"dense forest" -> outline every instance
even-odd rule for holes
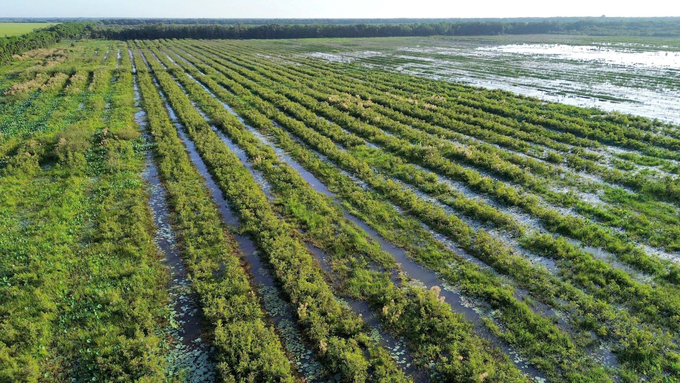
[[[661,19],[618,19],[610,21],[606,18],[600,21],[595,19],[571,21],[510,22],[488,21],[448,22],[403,24],[268,24],[260,26],[211,24],[142,24],[131,26],[123,26],[119,25],[103,27],[95,31],[96,36],[111,39],[148,39],[171,38],[220,39],[266,39],[289,38],[361,37],[415,36],[428,36],[437,35],[460,36],[515,34],[578,34],[601,35],[658,36],[680,36],[680,19],[674,18]]]
[[[669,17],[643,18],[621,18],[615,17],[611,18],[597,17],[553,17],[549,18],[531,17],[520,17],[518,18],[363,18],[359,19],[311,18],[304,19],[270,18],[255,18],[249,19],[227,18],[218,19],[200,18],[165,19],[161,18],[144,18],[104,19],[100,22],[105,25],[179,24],[184,25],[214,24],[225,25],[256,25],[279,24],[285,25],[290,24],[300,24],[304,25],[315,24],[327,25],[370,24],[419,24],[477,22],[526,22],[530,23],[545,22],[563,22],[592,21],[601,22],[605,20],[608,22],[623,21],[646,22],[671,21],[675,18]]]

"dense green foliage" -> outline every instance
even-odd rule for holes
[[[112,39],[149,39],[172,38],[215,39],[273,39],[306,38],[369,37],[408,36],[431,36],[435,35],[456,36],[543,34],[562,34],[675,36],[679,35],[680,20],[671,18],[658,20],[650,19],[621,19],[613,21],[592,20],[562,21],[473,21],[406,23],[401,24],[387,23],[335,23],[293,24],[289,23],[257,25],[247,25],[227,23],[176,23],[156,20],[157,24],[139,23],[132,20],[123,22],[111,21],[106,23],[107,27],[100,28],[94,32],[94,36]],[[119,28],[119,24],[126,25]]]
[[[292,235],[291,228],[275,214],[262,191],[237,156],[224,145],[168,74],[161,70],[158,62],[150,61],[154,75],[186,129],[189,136],[208,165],[226,197],[238,212],[245,231],[252,235],[268,259],[282,287],[297,310],[300,323],[307,328],[306,332],[327,361],[330,370],[341,375],[345,381],[361,382],[366,380],[389,382],[405,381],[390,359],[370,342],[369,337],[364,331],[358,316],[352,315],[337,302],[320,269],[315,264],[303,244]]]
[[[224,381],[293,382],[290,366],[277,336],[266,323],[257,296],[253,294],[247,275],[240,264],[238,250],[234,245],[234,239],[225,236],[218,213],[197,171],[193,168],[160,98],[145,67],[142,65],[136,70],[149,122],[149,128],[155,140],[154,150],[161,174],[169,194],[169,200],[174,211],[175,229],[179,236],[183,250],[183,258],[192,279],[194,288],[200,297],[206,319],[212,324],[214,333],[213,345],[217,348],[218,369]],[[180,213],[190,211],[191,215]]]
[[[5,37],[0,38],[0,63],[4,63],[10,61],[14,55],[20,54],[29,50],[49,47],[66,38],[74,38],[83,37],[92,27],[91,23],[74,22],[59,24],[22,35]]]
[[[389,280],[389,273],[370,271],[370,261],[395,267],[390,255],[368,245],[372,239],[343,217],[342,211],[313,190],[294,170],[278,162],[275,153],[244,128],[235,117],[225,110],[219,101],[213,98],[196,83],[177,70],[172,71],[192,97],[207,110],[210,117],[220,127],[241,147],[245,149],[270,182],[275,193],[280,194],[278,204],[282,204],[282,212],[299,225],[312,241],[340,264],[335,264],[333,268],[338,272],[343,285],[351,286],[354,298],[364,298],[377,307],[386,325],[406,336],[415,354],[428,356],[421,362],[423,366],[434,361],[433,374],[451,379],[461,376],[475,377],[485,373],[494,378],[505,375],[513,376],[502,368],[488,369],[495,362],[485,352],[483,343],[469,336],[470,328],[465,325],[462,318],[447,314],[446,304],[416,288],[398,289]],[[230,103],[252,123],[262,129],[274,129],[270,121],[263,115],[252,109],[244,109],[231,98]],[[450,352],[469,356],[471,365],[484,366],[482,370],[476,370],[461,364],[454,358],[444,358],[428,350],[436,345]],[[423,320],[438,324],[431,333],[422,328]],[[161,59],[167,66],[178,68],[167,59]],[[165,58],[158,50],[156,57]],[[394,312],[406,311],[395,317]]]
[[[151,237],[152,225],[146,206],[146,191],[140,175],[144,161],[137,149],[139,135],[133,121],[132,78],[127,70],[113,68],[115,61],[111,60],[88,66],[87,62],[96,52],[89,44],[76,51],[81,58],[72,61],[86,71],[100,72],[102,76],[90,76],[90,85],[75,81],[71,83],[70,92],[59,95],[63,89],[51,88],[46,95],[66,104],[74,97],[83,103],[82,111],[73,105],[77,115],[64,121],[64,111],[57,111],[47,118],[47,129],[20,132],[30,136],[12,152],[1,171],[2,209],[2,233],[0,241],[0,273],[2,280],[0,299],[1,336],[0,343],[0,381],[36,381],[43,379],[62,381],[87,381],[107,379],[113,376],[123,380],[158,379],[163,375],[165,345],[159,330],[166,322],[166,276]],[[2,140],[10,139],[18,133],[3,131]]]

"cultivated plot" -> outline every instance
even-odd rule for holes
[[[680,379],[678,336],[680,329],[680,225],[679,137],[671,101],[655,109],[659,120],[548,101],[551,96],[622,105],[635,105],[633,87],[660,98],[662,86],[672,94],[678,62],[672,41],[654,47],[561,38],[549,41],[527,36],[523,41],[423,39],[266,41],[165,40],[117,42],[85,42],[27,54],[2,69],[0,119],[0,226],[0,298],[2,378],[64,381],[162,379],[185,381],[445,382],[662,382]],[[526,94],[551,72],[563,83],[542,83],[540,99],[470,85],[514,84],[504,89]]]

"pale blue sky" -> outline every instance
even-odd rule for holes
[[[680,16],[680,0],[574,0],[562,1],[540,0],[409,0],[280,0],[276,1],[256,0],[50,0],[0,0],[0,17],[167,17],[190,18],[390,18],[405,17],[414,18],[505,17],[593,16]]]

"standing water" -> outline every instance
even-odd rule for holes
[[[157,228],[154,240],[158,248],[163,255],[171,277],[168,287],[171,303],[172,316],[171,320],[172,326],[168,331],[169,335],[176,343],[167,356],[171,376],[186,376],[186,382],[210,382],[215,381],[215,366],[211,358],[213,347],[207,344],[204,340],[203,318],[197,298],[193,292],[183,263],[180,256],[180,252],[175,235],[170,224],[170,211],[166,202],[167,196],[150,150],[146,150],[146,168],[142,175],[148,184],[150,197],[148,203]],[[134,78],[134,94],[139,108],[134,117],[141,129],[148,144],[151,140],[151,136],[146,132],[146,112],[139,106],[140,98],[136,74]],[[133,63],[133,72],[137,72]]]
[[[284,298],[273,276],[263,262],[254,242],[245,236],[238,234],[233,234],[251,273],[252,280],[257,287],[262,297],[264,307],[269,317],[273,322],[297,370],[307,382],[323,381],[327,376],[324,368],[316,357],[311,348],[306,345],[301,331],[297,326],[293,307]],[[230,208],[221,191],[209,172],[207,167],[190,138],[186,134],[174,111],[161,91],[158,83],[154,78],[154,82],[157,87],[172,121],[175,125],[178,134],[185,147],[194,166],[205,180],[206,185],[225,223],[237,232],[240,224],[237,216]]]
[[[405,274],[418,284],[430,289],[436,286],[441,290],[441,294],[454,312],[461,313],[467,321],[473,323],[476,332],[507,353],[522,372],[538,380],[543,379],[543,374],[524,360],[512,347],[490,333],[483,321],[480,308],[481,304],[473,302],[448,285],[440,281],[436,273],[421,266],[407,257],[405,250],[392,244],[385,240],[374,230],[361,220],[347,212],[343,209],[346,218],[354,223],[366,232],[371,237],[380,244],[382,250],[392,255],[400,265]],[[226,110],[235,115],[244,126],[260,140],[274,149],[282,160],[299,172],[312,188],[319,192],[332,198],[338,205],[342,206],[336,195],[329,190],[319,179],[290,157],[282,154],[282,151],[248,124],[230,107],[222,102]],[[365,307],[359,307],[360,302],[353,302],[355,312],[370,311]],[[213,97],[218,99],[211,91],[201,84],[206,91]],[[318,252],[313,252],[319,259]],[[318,260],[323,263],[323,259]]]

